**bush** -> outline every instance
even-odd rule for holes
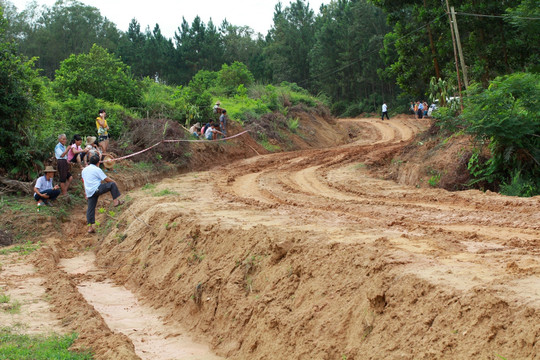
[[[123,63],[117,58],[109,53],[104,49],[94,44],[94,45],[88,54],[72,55],[61,63],[54,80],[53,87],[61,98],[65,99],[70,96],[78,96],[80,92],[85,92],[97,98],[112,102],[118,103],[128,107],[136,107],[140,104],[141,91],[137,82],[131,77],[129,67]]]
[[[507,76],[499,77],[492,81],[488,89],[482,90],[478,85],[470,88],[471,95],[466,99],[466,107],[461,117],[463,122],[467,121],[467,131],[478,139],[487,142],[492,156],[482,168],[477,169],[476,173],[477,179],[485,180],[491,183],[500,182],[507,184],[515,183],[517,179],[527,182],[540,178],[540,120],[540,75],[529,73],[517,73]]]

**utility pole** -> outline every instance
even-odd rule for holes
[[[461,110],[463,111],[462,93],[461,90],[461,79],[459,69],[457,53],[456,48],[456,44],[454,34],[454,29],[452,23],[452,22],[448,0],[446,0],[447,12],[449,20],[453,45],[454,54],[455,58],[455,63],[457,75],[459,94],[460,98]]]
[[[455,35],[457,42],[457,46],[460,58],[461,67],[462,67],[464,81],[465,87],[468,87],[468,81],[467,70],[465,65],[464,56],[462,50],[459,32],[456,18],[455,13],[454,7],[452,5],[451,10],[451,14],[455,31]]]

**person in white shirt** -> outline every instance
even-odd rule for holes
[[[52,166],[47,166],[44,171],[44,175],[38,178],[34,187],[34,197],[37,202],[38,206],[46,205],[48,206],[52,206],[49,200],[54,200],[60,195],[61,191],[58,185],[53,186],[53,178],[56,171]]]
[[[125,202],[119,199],[120,193],[115,182],[111,179],[97,166],[100,161],[100,156],[96,153],[89,153],[89,165],[80,173],[84,184],[85,194],[88,203],[87,206],[87,213],[86,213],[88,228],[88,233],[94,233],[95,215],[95,210],[99,196],[110,191],[113,199],[113,205],[116,207],[123,204]]]
[[[69,171],[68,154],[70,148],[66,147],[67,139],[66,134],[60,134],[58,137],[58,142],[54,150],[58,168],[59,176],[60,187],[62,191],[62,195],[67,195],[68,190],[73,178]]]
[[[388,111],[386,103],[383,103],[382,108],[382,115],[381,120],[385,120],[384,119],[385,114],[386,116],[389,121]]]

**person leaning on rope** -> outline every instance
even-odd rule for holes
[[[89,154],[89,166],[88,166],[82,170],[81,175],[85,191],[85,197],[87,200],[87,213],[86,213],[88,228],[88,233],[94,233],[95,215],[95,210],[99,196],[110,191],[113,199],[113,204],[115,207],[123,204],[124,200],[119,200],[120,195],[121,195],[115,182],[110,178],[97,166],[100,161],[100,155],[91,151]]]

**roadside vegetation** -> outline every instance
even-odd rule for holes
[[[211,108],[219,100],[231,119],[252,131],[257,141],[269,151],[281,150],[274,139],[284,139],[283,132],[297,132],[299,123],[291,109],[301,109],[324,115],[356,116],[362,113],[378,113],[383,100],[388,103],[391,112],[406,112],[410,100],[427,100],[430,94],[444,106],[447,98],[456,97],[458,85],[446,10],[439,1],[416,2],[361,0],[334,1],[322,6],[317,15],[304,0],[275,5],[273,25],[265,37],[248,28],[224,22],[218,26],[197,16],[191,24],[184,19],[173,39],[163,36],[158,25],[143,32],[134,18],[126,32],[120,31],[95,8],[72,0],[41,8],[31,4],[25,9],[18,10],[7,0],[0,0],[0,80],[5,90],[0,93],[0,179],[34,180],[51,158],[58,134],[89,136],[95,134],[94,120],[100,108],[105,108],[113,142],[110,149],[117,155],[131,154],[167,138],[189,138],[186,128],[197,122],[202,124],[217,118]],[[467,166],[473,180],[466,185],[524,196],[538,195],[538,111],[537,104],[539,44],[530,40],[539,32],[538,8],[532,0],[513,0],[506,3],[465,1],[457,7],[464,56],[469,69],[469,85],[463,96],[464,111],[450,107],[440,109],[437,119],[444,131],[470,133],[479,142]],[[147,164],[173,166],[186,164],[191,153],[187,146],[167,144],[137,159]],[[13,192],[8,186],[0,185],[0,192]],[[429,183],[437,186],[437,175]]]
[[[19,333],[15,327],[0,327],[0,359],[25,359],[42,360],[53,359],[76,360],[90,360],[94,358],[90,352],[72,352],[68,350],[77,337],[77,333],[63,336],[57,335],[30,335]]]

